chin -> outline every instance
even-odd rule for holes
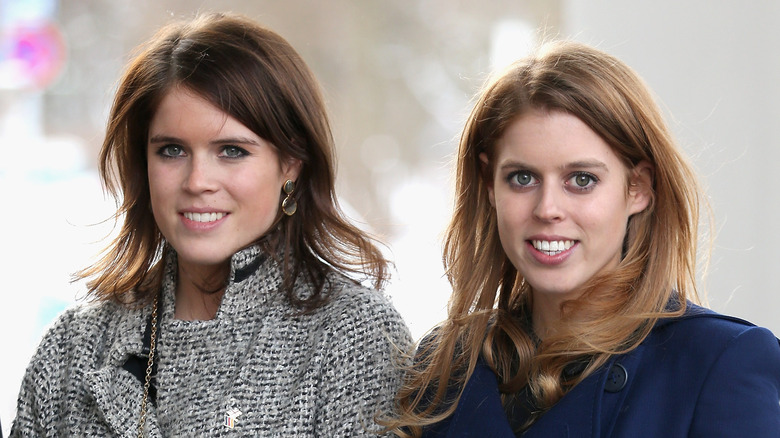
[[[561,284],[561,282],[554,279],[542,281],[534,281],[534,278],[525,277],[525,280],[531,285],[531,289],[537,294],[542,294],[551,297],[556,297],[559,299],[570,299],[576,297],[576,291],[581,288],[582,284],[575,285],[571,284]]]

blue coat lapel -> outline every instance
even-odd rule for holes
[[[523,434],[523,438],[593,438],[610,437],[637,372],[644,349],[641,345],[629,354],[614,358],[599,370],[581,382],[554,406],[538,419],[531,428]],[[480,360],[466,387],[454,414],[449,418],[435,427],[428,429],[424,436],[453,438],[458,437],[514,437],[502,407],[495,374]]]
[[[635,376],[641,359],[643,348],[641,346],[629,354],[614,358],[599,370],[584,380],[574,388],[561,400],[541,417],[537,421],[523,436],[523,438],[551,438],[575,436],[583,438],[598,438],[610,436]]]

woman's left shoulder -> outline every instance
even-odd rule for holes
[[[326,313],[341,315],[353,315],[357,317],[367,317],[372,318],[378,315],[384,317],[393,319],[400,318],[400,316],[387,295],[382,291],[369,288],[346,277],[339,274],[330,275],[330,287],[328,300],[323,309]]]
[[[670,383],[670,400],[675,400],[681,411],[686,408],[680,404],[688,403],[694,409],[688,436],[720,437],[725,436],[776,437],[780,424],[780,342],[770,330],[755,325],[745,320],[690,304],[684,315],[660,321],[643,345],[644,380],[654,393],[658,393],[659,383],[665,380]],[[680,394],[695,395],[695,403],[684,397]]]
[[[674,349],[675,346],[697,354],[702,359],[711,355],[718,355],[732,351],[740,350],[749,352],[753,355],[761,355],[774,361],[780,362],[780,342],[771,331],[766,328],[760,327],[746,320],[737,317],[721,314],[709,309],[693,304],[689,304],[684,314],[679,317],[664,319],[658,322],[653,330],[648,343],[656,345],[665,349]]]
[[[771,331],[765,328],[759,327],[751,322],[741,318],[719,313],[707,308],[689,302],[685,312],[682,316],[660,320],[656,326],[655,330],[659,330],[670,329],[674,330],[683,329],[687,331],[696,333],[701,332],[707,333],[711,336],[731,338],[740,335],[745,332],[754,330],[761,331],[771,334]],[[773,334],[771,337],[777,341]]]
[[[408,328],[402,317],[392,303],[389,297],[382,291],[366,287],[350,279],[339,274],[332,274],[330,278],[330,290],[328,300],[318,311],[324,320],[325,325],[336,331],[364,332],[366,335],[373,336],[378,333],[388,334],[397,339],[402,339],[404,343],[411,338]]]

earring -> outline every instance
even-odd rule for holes
[[[297,201],[291,196],[295,189],[295,184],[292,180],[288,180],[283,184],[283,189],[287,196],[282,202],[281,206],[284,213],[288,216],[292,216],[297,210]]]

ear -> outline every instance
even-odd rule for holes
[[[487,177],[493,173],[490,170],[490,165],[487,153],[483,152],[479,154],[479,158],[481,163],[483,179],[487,187],[490,204],[495,208],[495,202],[494,185],[493,178]]]
[[[630,171],[628,197],[629,205],[629,213],[632,215],[643,211],[650,206],[654,196],[653,188],[654,174],[654,167],[648,161],[641,161]]]
[[[297,181],[299,175],[301,170],[302,164],[300,160],[295,158],[289,157],[281,162],[281,168],[284,181],[288,180]]]

